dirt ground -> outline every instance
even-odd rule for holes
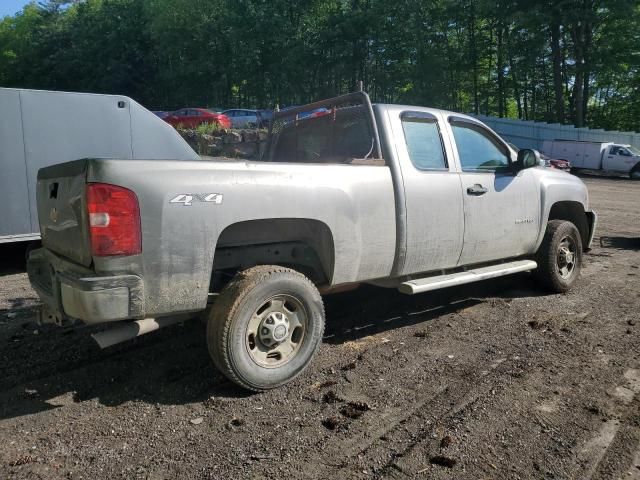
[[[3,247],[0,280],[0,478],[276,479],[426,478],[435,479],[586,479],[640,479],[640,182],[587,177],[592,203],[600,217],[593,251],[588,255],[580,284],[568,295],[546,295],[538,289],[528,274],[413,297],[371,287],[326,298],[327,332],[321,350],[307,373],[286,387],[264,394],[246,394],[220,376],[207,355],[203,325],[191,321],[101,352],[88,335],[96,328],[38,327],[34,317],[35,296],[25,277],[20,249]]]

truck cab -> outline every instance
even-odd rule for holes
[[[611,144],[606,146],[603,152],[603,170],[619,172],[630,173],[631,178],[640,178],[640,168],[635,168],[640,162],[640,151],[631,145],[615,144]]]

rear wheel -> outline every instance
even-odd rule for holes
[[[630,172],[630,178],[633,180],[640,180],[640,163],[637,163]]]
[[[213,307],[207,323],[207,342],[210,355],[220,371],[233,382],[249,390],[262,391],[280,386],[292,380],[306,368],[320,345],[324,328],[324,308],[320,294],[312,282],[299,272],[279,266],[258,266],[239,273],[223,290]]]
[[[536,255],[538,266],[535,275],[542,286],[551,291],[559,293],[567,292],[572,287],[579,277],[582,263],[582,244],[580,235],[575,225],[569,221],[553,220],[548,223],[543,241]]]

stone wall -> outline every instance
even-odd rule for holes
[[[239,158],[246,159],[255,159],[259,158],[265,145],[268,134],[267,130],[245,129],[241,130],[222,130],[213,134],[203,133],[193,130],[179,130],[180,134],[195,151],[201,156]]]

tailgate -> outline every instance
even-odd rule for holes
[[[86,212],[86,200],[85,193],[87,160],[78,160],[40,169],[38,173],[37,190],[37,203],[39,222],[43,246],[56,253],[84,266],[89,266],[92,261],[88,228],[88,218]]]

